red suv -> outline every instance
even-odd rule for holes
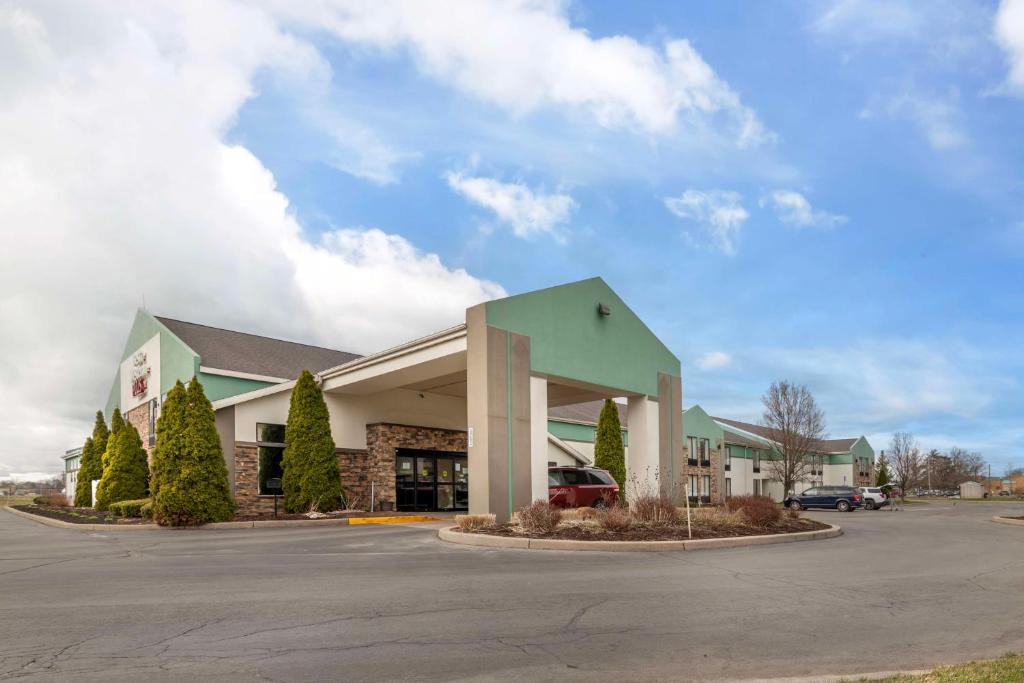
[[[608,503],[616,503],[619,492],[619,485],[607,471],[598,468],[568,467],[552,467],[548,469],[549,491],[549,504],[560,508],[583,507],[601,507]]]

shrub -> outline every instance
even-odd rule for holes
[[[112,429],[105,457],[105,466],[103,475],[97,489],[96,509],[100,510],[109,509],[112,504],[120,501],[141,499],[147,495],[149,475],[148,456],[137,430],[132,424],[124,423],[116,431]]]
[[[599,468],[607,470],[623,490],[626,482],[625,452],[618,409],[615,403],[610,399],[606,399],[598,420],[594,450],[594,465]]]
[[[734,497],[727,501],[726,506],[731,511],[742,511],[747,520],[752,526],[765,527],[778,522],[782,513],[781,509],[771,498],[764,496],[745,495]]]
[[[660,494],[645,493],[633,497],[629,503],[629,508],[635,520],[640,523],[652,525],[667,525],[677,523],[680,518],[680,511],[668,495]]]
[[[52,493],[46,496],[47,505],[58,507],[66,507],[70,505],[65,495],[60,493]]]
[[[228,521],[234,516],[235,504],[230,493],[227,471],[215,422],[214,411],[198,379],[194,378],[186,388],[178,381],[163,405],[157,428],[157,443],[154,455],[154,493],[152,506],[154,519],[161,525],[180,526],[193,526],[216,521]]]
[[[455,520],[458,527],[461,531],[468,532],[475,531],[495,525],[496,517],[494,514],[477,514],[475,515],[465,514],[455,516]]]
[[[304,512],[308,510],[330,511],[339,508],[342,495],[340,475],[335,447],[330,428],[329,415],[322,393],[313,376],[308,370],[303,370],[292,391],[285,435],[286,446],[282,462],[283,475],[282,482],[285,509],[289,512]]]
[[[38,505],[48,505],[48,496],[37,496],[32,499],[33,504]]]
[[[633,516],[629,509],[619,506],[600,508],[596,512],[596,522],[603,530],[611,532],[624,532],[629,530],[632,526],[634,521]]]
[[[125,500],[109,504],[108,510],[112,513],[119,516],[136,518],[145,516],[143,513],[143,507],[149,505],[151,511],[151,502],[149,498],[141,498],[143,499]]]
[[[789,507],[786,511],[788,517],[793,520],[801,518],[801,514],[800,510],[793,509]]]
[[[102,454],[105,452],[109,434],[102,411],[97,411],[92,435],[86,439],[79,462],[78,478],[74,495],[74,504],[78,507],[89,507],[93,506],[91,481],[100,479],[102,475]]]
[[[691,509],[691,517],[694,524],[713,527],[726,527],[741,526],[746,523],[746,518],[740,510],[731,511],[727,508],[723,507],[699,507]]]
[[[517,513],[519,524],[527,533],[541,534],[550,533],[555,530],[561,520],[562,515],[561,510],[552,506],[546,501],[540,500],[522,508]]]
[[[143,518],[148,519],[153,519],[153,504],[152,499],[148,499],[140,508],[140,514]]]

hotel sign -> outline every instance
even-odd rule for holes
[[[151,373],[151,369],[148,363],[148,357],[145,351],[141,350],[133,355],[131,361],[131,388],[133,398],[143,397],[147,394],[149,380]]]
[[[159,395],[160,387],[160,335],[156,334],[133,351],[120,364],[120,410],[126,412],[144,404]]]

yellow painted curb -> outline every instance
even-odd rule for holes
[[[394,524],[420,522],[431,522],[442,521],[441,519],[423,515],[412,515],[408,516],[393,516],[371,517],[349,517],[347,522],[351,525],[381,524]]]

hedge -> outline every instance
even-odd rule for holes
[[[108,508],[111,513],[123,517],[147,517],[146,511],[151,517],[152,511],[152,506],[151,499],[147,498],[132,500],[127,500],[111,503]]]

